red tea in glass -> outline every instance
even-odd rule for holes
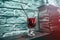
[[[28,28],[34,28],[36,25],[36,19],[34,18],[29,18],[27,19],[28,23]]]

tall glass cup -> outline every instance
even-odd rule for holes
[[[31,17],[27,19],[29,31],[28,35],[31,36],[35,36],[34,31],[35,26],[36,28],[36,19],[37,18]]]

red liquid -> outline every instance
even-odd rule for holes
[[[28,20],[28,28],[34,28],[36,25],[36,19],[34,18],[28,18],[27,22]]]

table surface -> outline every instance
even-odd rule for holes
[[[51,33],[43,33],[37,32],[34,37],[30,37],[26,35],[21,35],[23,36],[17,35],[15,36],[5,37],[4,40],[28,40],[33,39],[39,37],[46,36],[44,35],[49,35]]]

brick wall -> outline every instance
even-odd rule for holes
[[[0,8],[0,36],[6,33],[13,31],[18,31],[22,29],[27,29],[26,25],[27,26],[26,22],[27,24],[27,18],[25,14],[24,15],[24,11],[16,9],[13,9],[14,8],[20,8],[19,4],[20,5],[19,3],[15,3],[11,1],[12,2],[8,1],[10,2],[6,2],[2,4],[3,6],[1,7],[10,7],[8,8]],[[11,7],[12,9],[10,9]],[[2,2],[1,1],[1,3],[2,3]]]

